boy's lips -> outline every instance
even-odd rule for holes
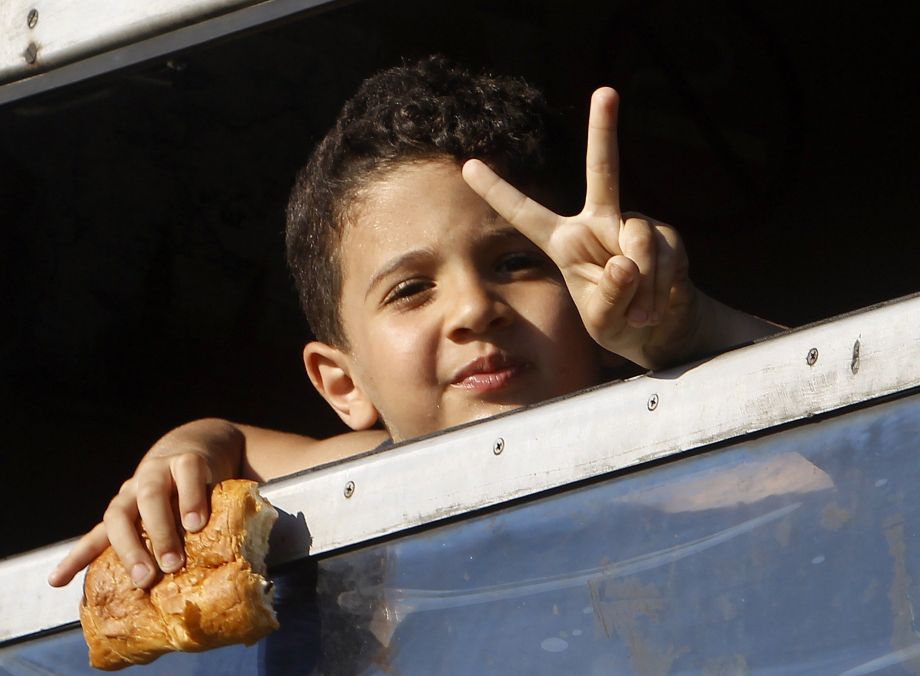
[[[527,367],[527,362],[503,353],[495,353],[475,359],[458,371],[454,376],[451,382],[451,386],[478,392],[486,392],[503,389],[521,372]]]

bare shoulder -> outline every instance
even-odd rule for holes
[[[365,430],[363,431],[354,431],[319,440],[313,440],[308,452],[310,467],[352,457],[374,449],[389,440],[389,435],[384,430]]]
[[[236,425],[246,437],[246,446],[243,462],[243,477],[264,481],[332,462],[345,459],[374,449],[389,438],[386,432],[381,430],[369,430],[348,432],[323,439],[317,439],[307,436],[245,425]]]

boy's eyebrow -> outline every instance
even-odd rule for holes
[[[373,275],[368,284],[365,295],[365,301],[375,287],[379,285],[383,279],[395,271],[405,266],[425,260],[430,260],[433,253],[430,249],[424,248],[420,248],[404,253],[390,260]]]
[[[507,225],[487,232],[479,239],[478,244],[486,246],[493,245],[524,245],[538,249],[537,245],[518,229],[511,225]]]
[[[513,226],[509,225],[503,227],[491,230],[484,235],[481,239],[482,242],[500,241],[502,240],[517,239],[525,241],[530,241],[523,233]]]

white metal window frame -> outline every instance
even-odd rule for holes
[[[273,534],[271,561],[276,563],[330,551],[609,473],[912,389],[920,385],[920,294],[810,326],[787,332],[701,362],[608,385],[391,448],[273,481],[263,487],[261,492],[285,514]],[[70,540],[0,562],[0,643],[75,622],[82,589],[82,576],[63,589],[51,589],[46,582],[47,574],[72,545]]]
[[[0,105],[142,62],[324,5],[333,5],[332,0],[147,0],[78,0],[2,0],[0,7]]]

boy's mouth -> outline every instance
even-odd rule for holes
[[[502,353],[496,353],[473,360],[454,375],[450,385],[458,388],[481,393],[503,389],[518,375],[527,367],[526,362]]]

